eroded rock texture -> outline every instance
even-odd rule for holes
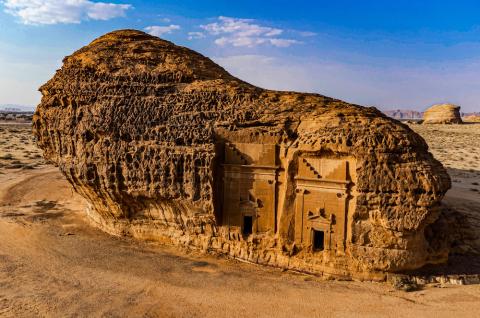
[[[424,113],[424,119],[423,124],[463,124],[461,117],[460,112],[460,106],[455,105],[451,104],[437,104],[427,109]]]
[[[34,117],[34,130],[46,158],[57,165],[74,187],[89,203],[88,214],[97,224],[110,233],[165,241],[225,254],[259,263],[326,274],[374,278],[379,273],[417,268],[427,263],[445,261],[448,250],[436,231],[436,224],[441,223],[440,202],[451,182],[442,165],[429,154],[425,141],[406,126],[383,115],[374,108],[366,108],[319,95],[265,90],[236,79],[209,59],[193,51],[138,31],[124,30],[106,34],[64,59],[63,67],[40,89],[43,97]]]

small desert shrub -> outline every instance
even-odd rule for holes
[[[407,292],[410,292],[420,290],[421,288],[418,284],[407,277],[395,277],[393,280],[392,284],[395,289]]]

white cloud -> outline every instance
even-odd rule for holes
[[[242,37],[220,37],[215,40],[214,43],[220,46],[224,46],[230,44],[236,47],[243,47],[241,46],[252,47],[264,44],[270,44],[277,47],[287,47],[293,44],[302,43],[298,41],[290,39],[268,38]]]
[[[279,47],[288,47],[293,44],[297,44],[301,43],[300,41],[289,39],[269,39],[269,42],[273,45]]]
[[[5,12],[19,18],[23,24],[37,25],[46,24],[60,24],[79,23],[84,20],[107,20],[118,17],[124,17],[128,9],[133,7],[128,4],[120,4],[101,2],[95,2],[87,0],[6,0],[2,2],[5,8]]]
[[[217,22],[199,26],[204,30],[211,35],[216,36],[215,44],[220,46],[231,45],[237,47],[253,47],[266,44],[279,47],[287,47],[293,44],[302,43],[297,40],[277,37],[283,34],[284,30],[260,25],[251,19],[243,19],[220,16]]]
[[[129,5],[122,5],[110,3],[104,3],[101,2],[92,4],[87,12],[88,17],[94,20],[108,20],[115,17],[120,17],[125,16],[125,12],[129,7]]]
[[[200,39],[205,38],[205,34],[201,32],[188,32],[188,39],[191,40],[196,39]]]
[[[167,26],[149,26],[144,29],[151,35],[159,37],[165,34],[169,34],[176,30],[178,30],[182,28],[178,25],[171,24]]]

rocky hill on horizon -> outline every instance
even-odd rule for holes
[[[0,112],[7,113],[33,113],[35,109],[35,106],[30,105],[12,104],[0,104]]]
[[[423,117],[423,112],[412,110],[400,109],[396,109],[398,110],[393,110],[383,111],[383,113],[392,118],[397,119],[422,119]]]
[[[383,111],[384,114],[392,118],[401,120],[402,119],[423,119],[424,112],[423,111],[419,111],[408,109],[398,109],[394,110],[389,110]],[[480,112],[460,112],[461,117],[474,116],[480,116]]]

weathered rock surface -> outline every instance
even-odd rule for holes
[[[431,107],[427,109],[424,113],[424,119],[423,124],[461,124],[462,122],[460,111],[460,106],[455,105],[451,104],[439,104]]]
[[[432,157],[424,140],[405,125],[387,117],[374,108],[365,108],[320,95],[265,90],[236,79],[209,59],[193,51],[138,31],[124,30],[104,35],[65,59],[62,67],[40,90],[43,96],[34,117],[34,131],[46,158],[57,165],[76,190],[89,201],[88,214],[97,224],[110,233],[164,241],[229,255],[257,263],[332,275],[378,278],[386,271],[397,272],[447,260],[448,247],[436,229],[442,225],[440,201],[450,186],[450,179],[442,165]]]

